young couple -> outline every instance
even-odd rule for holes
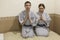
[[[31,2],[27,1],[26,1],[24,5],[25,9],[25,10],[20,13],[19,16],[19,21],[22,26],[22,37],[26,38],[29,37],[33,37],[35,34],[36,33],[37,36],[48,36],[49,30],[49,25],[51,20],[50,16],[46,13],[44,12],[45,6],[45,5],[41,3],[41,4],[38,5],[39,10],[38,11],[36,14],[30,10],[31,6]],[[36,32],[34,32],[34,31],[35,31]]]

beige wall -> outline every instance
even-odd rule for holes
[[[0,32],[4,32],[13,31],[20,31],[21,30],[21,26],[18,21],[18,17],[16,16],[12,16],[10,17],[0,17]],[[53,25],[54,19],[53,21],[54,17],[54,14],[50,14],[50,15],[52,19],[50,27],[51,30],[53,30]]]
[[[0,32],[4,32],[13,31],[21,31],[22,27],[21,29],[21,26],[18,21],[18,17],[16,16],[13,16],[9,17],[0,17]],[[52,13],[54,14],[50,14],[50,16],[52,20],[50,24],[50,30],[54,31],[59,34],[60,34],[60,21],[59,23],[60,19],[60,15],[56,14]]]
[[[58,33],[59,35],[60,33],[60,15],[59,14],[55,14],[55,16],[54,21],[55,19],[54,26],[54,31]]]

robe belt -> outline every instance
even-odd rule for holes
[[[24,24],[24,26],[29,27],[27,26],[31,26],[33,25],[28,25]]]
[[[44,24],[37,24],[37,26],[43,27],[47,25]]]

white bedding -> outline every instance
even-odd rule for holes
[[[4,34],[2,33],[0,33],[0,40],[4,40]]]
[[[32,37],[34,38],[26,38],[26,39],[21,37],[21,36],[20,32],[10,32],[4,33],[5,40],[60,40],[60,35],[59,35],[56,33],[52,31],[51,32],[50,30],[49,35],[48,37],[36,36]]]

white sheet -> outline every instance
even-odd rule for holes
[[[36,36],[32,37],[34,38],[28,38],[26,39],[22,38],[20,32],[9,32],[5,33],[5,40],[60,40],[60,36],[56,33],[52,31],[51,32],[50,30],[49,35],[48,37]]]
[[[4,34],[2,33],[0,33],[0,40],[4,40]]]

